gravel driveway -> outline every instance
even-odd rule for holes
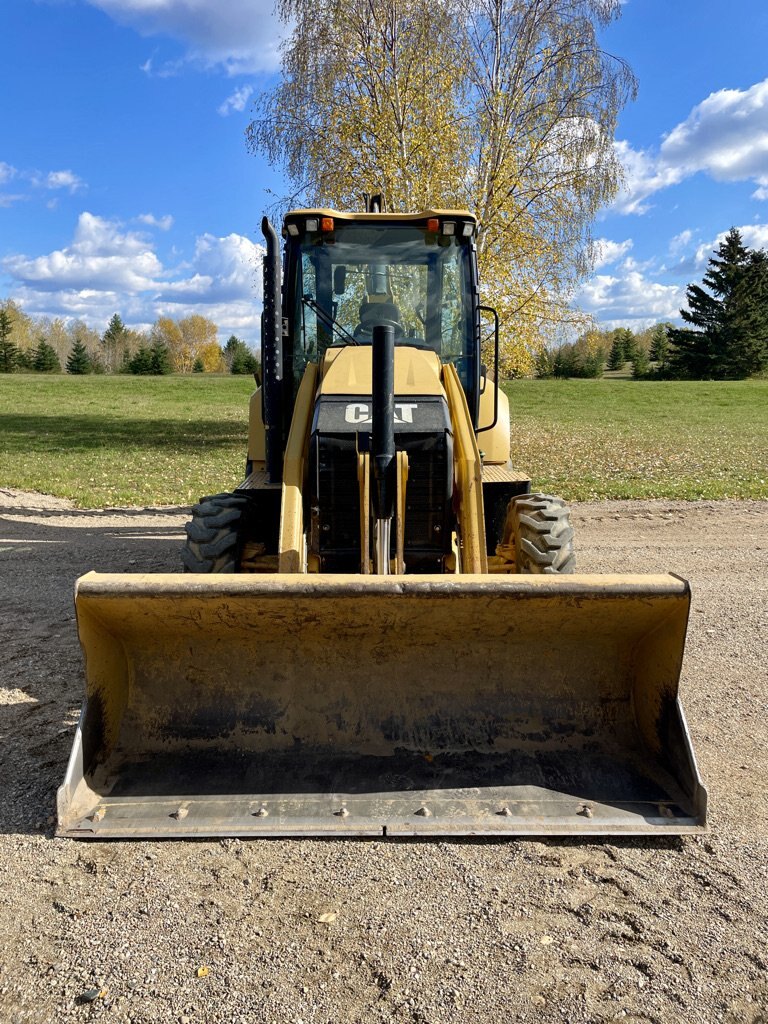
[[[590,1022],[768,1024],[768,667],[768,503],[602,502],[574,507],[581,572],[676,572],[691,580],[694,601],[681,691],[701,770],[710,792],[710,835],[698,839],[498,841],[295,840],[79,843],[52,839],[54,791],[62,778],[83,691],[72,601],[72,582],[85,571],[175,571],[187,509],[75,511],[61,500],[0,489],[0,760],[3,784],[0,796],[0,1023],[81,1020],[155,1022],[304,1022]]]

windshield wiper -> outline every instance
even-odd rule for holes
[[[326,327],[330,328],[332,332],[336,332],[341,339],[345,344],[358,345],[358,341],[316,302],[309,293],[302,296],[302,302],[316,314]]]

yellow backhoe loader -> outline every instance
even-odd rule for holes
[[[235,491],[201,499],[187,528],[183,575],[87,574],[76,585],[76,610],[86,665],[86,700],[58,803],[58,835],[83,838],[164,836],[678,834],[704,829],[706,801],[677,693],[689,610],[689,585],[677,576],[576,575],[569,511],[561,499],[531,492],[530,480],[511,466],[509,402],[497,384],[499,317],[479,303],[475,217],[464,211],[431,210],[409,215],[382,213],[376,196],[361,214],[319,209],[294,210],[284,218],[282,260],[277,233],[265,218],[263,380],[251,400],[246,472]],[[493,367],[481,365],[481,318],[495,347]]]

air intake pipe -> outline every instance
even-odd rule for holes
[[[391,527],[394,515],[396,492],[396,454],[394,432],[394,332],[393,326],[375,325],[372,334],[372,426],[371,455],[374,479],[373,498],[374,515],[375,570],[378,575],[389,575]]]

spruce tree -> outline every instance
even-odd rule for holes
[[[650,359],[658,363],[661,368],[666,365],[670,352],[670,348],[668,336],[668,330],[672,325],[664,323],[659,323],[654,327],[651,338]]]
[[[537,379],[551,379],[554,375],[554,357],[551,351],[547,348],[543,348],[535,355],[535,370]]]
[[[128,364],[130,372],[135,375],[150,375],[153,373],[152,364],[152,351],[146,346],[142,344],[130,360]]]
[[[41,337],[33,353],[32,366],[35,371],[47,373],[61,371],[61,365],[58,357],[54,349]]]
[[[635,336],[631,329],[627,328],[618,329],[622,336],[625,356],[626,361],[634,362],[636,356],[640,350]]]
[[[632,377],[636,379],[642,379],[648,376],[649,372],[649,361],[647,355],[642,349],[638,348],[634,355],[632,362]]]
[[[20,359],[20,355],[18,347],[12,342],[10,336],[12,329],[12,322],[10,317],[6,310],[0,310],[0,372],[9,373],[14,371],[18,367]]]
[[[75,375],[81,375],[91,373],[93,369],[90,357],[83,343],[80,339],[76,339],[74,343],[66,364],[67,373]]]
[[[246,375],[252,374],[258,371],[260,367],[259,361],[243,343],[243,350],[236,353],[232,361],[231,368],[231,374]]]
[[[244,341],[232,335],[228,340],[223,349],[224,359],[231,373],[239,375],[246,375],[256,373],[260,367],[259,361],[253,354]]]
[[[768,254],[763,250],[750,252],[749,263],[743,278],[736,286],[734,296],[736,309],[733,317],[735,326],[734,335],[728,350],[726,366],[728,376],[743,378],[768,369]]]
[[[171,373],[171,361],[168,347],[159,336],[154,341],[150,349],[151,359],[151,373],[154,375],[166,375]]]
[[[609,369],[615,371],[621,369],[626,361],[626,353],[624,344],[624,340],[619,331],[614,331],[613,340],[609,356],[608,365]]]
[[[690,284],[687,290],[688,309],[681,310],[682,319],[691,326],[669,330],[669,340],[676,347],[671,359],[672,367],[685,376],[700,378],[743,378],[768,366],[768,258],[764,252],[752,252],[744,246],[739,231],[733,227],[709,262],[701,285]]]
[[[128,346],[128,332],[119,314],[115,313],[110,320],[109,324],[102,338],[102,353],[104,366],[107,372],[115,372],[122,363],[123,356]]]

